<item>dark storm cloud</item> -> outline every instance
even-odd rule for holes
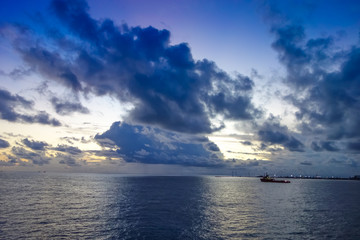
[[[83,38],[96,42],[98,33],[98,23],[90,17],[87,13],[89,9],[88,4],[84,1],[79,0],[74,1],[68,0],[54,0],[51,5],[52,9],[59,18],[68,26],[69,30]]]
[[[209,142],[206,146],[208,150],[216,152],[219,152],[220,150],[218,146],[214,143],[213,142]]]
[[[21,147],[13,147],[12,149],[12,153],[20,162],[20,159],[26,159],[36,165],[40,165],[49,164],[51,158],[50,158],[46,156],[44,151],[32,152],[34,151],[29,151]]]
[[[360,141],[356,141],[358,142],[349,142],[347,145],[347,149],[349,150],[356,151],[360,151]]]
[[[261,148],[265,149],[267,148],[267,144],[274,145],[278,144],[283,146],[290,151],[304,152],[304,144],[300,141],[294,137],[292,136],[290,132],[286,126],[282,126],[276,119],[272,118],[271,118],[261,126],[258,132],[259,139],[263,142]]]
[[[49,114],[44,111],[40,111],[35,115],[23,115],[19,118],[23,121],[27,123],[38,123],[46,125],[58,126],[62,126],[61,125],[60,121],[56,119],[51,117]]]
[[[79,148],[67,145],[59,145],[56,147],[51,148],[51,150],[56,151],[57,151],[55,159],[61,164],[62,164],[66,165],[70,167],[75,167],[83,165],[81,164],[86,164],[86,161],[80,159],[82,157],[84,152],[81,150]]]
[[[285,98],[299,109],[296,115],[297,119],[302,123],[302,128],[314,133],[324,133],[328,139],[338,140],[345,138],[355,138],[360,136],[360,110],[359,106],[360,102],[360,50],[359,46],[354,46],[349,49],[337,49],[331,36],[323,38],[307,39],[304,28],[299,26],[289,24],[284,26],[274,26],[272,31],[277,37],[272,46],[278,52],[280,61],[285,65],[287,72],[287,76],[285,82],[295,90],[294,93]]]
[[[67,153],[73,155],[81,154],[82,152],[79,148],[67,145],[59,145],[56,147],[51,149],[53,150],[62,152]]]
[[[77,77],[70,69],[67,62],[63,60],[59,54],[55,52],[52,52],[46,49],[39,46],[34,47],[22,48],[17,50],[21,53],[23,58],[27,63],[31,63],[31,65],[34,69],[43,74],[47,77],[58,80],[61,83],[75,91],[79,91],[81,89],[81,85]]]
[[[40,39],[36,38],[36,31],[30,27],[20,24],[5,24],[0,27],[0,37],[7,38],[12,42],[14,49],[18,52],[25,62],[27,62],[32,72],[40,72],[44,77],[53,79],[70,88],[75,91],[79,91],[81,89],[81,85],[76,76],[71,70],[69,64],[58,51],[53,51],[55,50],[41,45]],[[65,57],[69,60],[69,54]]]
[[[20,106],[28,109],[32,107],[33,103],[30,101],[26,100],[22,97],[18,95],[13,95],[9,92],[5,90],[1,89],[0,90],[0,99],[1,103],[0,108],[1,118],[10,121],[15,121],[19,119],[17,118],[21,118],[21,115],[15,112],[15,107]]]
[[[40,141],[30,140],[27,138],[26,138],[22,140],[22,143],[25,144],[25,145],[33,150],[41,150],[41,151],[45,150],[45,147],[49,145],[45,142]]]
[[[323,148],[322,148],[317,144],[319,143],[313,142],[311,144],[311,148],[315,151],[319,152],[323,150]]]
[[[311,148],[315,151],[319,152],[324,150],[333,152],[341,150],[334,144],[336,143],[329,141],[322,141],[318,143],[316,142],[312,142],[311,144]]]
[[[51,102],[57,113],[61,115],[69,115],[75,112],[84,113],[82,114],[87,114],[89,113],[89,109],[81,105],[81,103],[77,102],[71,102],[58,99],[60,98],[54,97],[51,100]]]
[[[95,138],[101,146],[108,147],[117,148],[116,153],[127,162],[136,162],[152,164],[173,164],[189,166],[201,166],[210,167],[223,165],[222,156],[214,153],[218,152],[218,147],[213,143],[208,140],[206,142],[202,141],[196,141],[196,138],[181,134],[168,132],[157,128],[134,125],[130,125],[126,123],[114,122],[110,129],[102,134],[95,135]],[[106,139],[106,143],[102,141]]]
[[[252,142],[248,141],[242,141],[244,142],[240,142],[244,145],[250,146],[253,145]]]
[[[16,108],[21,108],[29,110],[32,110],[33,102],[25,99],[18,95],[14,95],[9,92],[5,90],[0,89],[0,117],[5,120],[12,122],[38,123],[47,125],[60,126],[61,124],[57,119],[51,118],[49,114],[43,111],[40,111],[33,115],[25,114],[21,114],[17,112]]]
[[[111,19],[97,20],[93,19],[88,13],[89,8],[86,2],[80,0],[76,1],[56,0],[51,3],[52,11],[61,25],[56,30],[57,34],[49,35],[47,41],[51,41],[52,48],[39,39],[35,31],[17,29],[17,37],[12,41],[15,48],[30,67],[47,78],[57,81],[75,92],[92,93],[99,95],[109,95],[115,97],[123,102],[131,102],[135,107],[129,112],[128,119],[136,122],[154,125],[171,130],[190,133],[210,133],[225,126],[221,123],[215,126],[211,122],[211,118],[221,116],[226,119],[245,120],[250,120],[260,116],[262,112],[254,106],[251,100],[254,83],[249,77],[238,74],[234,77],[229,75],[217,67],[215,63],[205,59],[197,61],[193,59],[190,48],[186,42],[170,46],[170,32],[166,30],[159,30],[150,26],[145,28],[137,27],[130,27],[125,24],[117,27]]]
[[[304,73],[298,71],[306,64],[309,62],[309,57],[306,53],[302,48],[298,47],[297,43],[304,41],[304,30],[302,26],[285,26],[281,28],[273,29],[272,30],[275,34],[277,38],[275,42],[271,45],[279,54],[279,60],[287,67],[289,77],[288,81],[296,81],[295,83],[301,86],[306,84],[310,81]],[[297,77],[301,75],[301,78]]]
[[[56,159],[60,162],[58,163],[62,164],[72,167],[81,166],[75,158],[71,156],[62,154],[57,154]]]
[[[0,148],[6,148],[10,146],[9,142],[5,141],[7,140],[0,139]]]

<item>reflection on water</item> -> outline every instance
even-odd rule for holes
[[[211,205],[208,205],[208,211],[213,213],[212,217],[217,224],[217,228],[214,230],[219,233],[219,238],[227,239],[246,238],[261,238],[262,234],[261,229],[264,223],[263,217],[264,212],[263,208],[259,205],[259,201],[256,188],[254,186],[258,185],[258,179],[246,178],[210,178],[208,186],[211,190],[211,194],[213,201]]]
[[[360,208],[358,204],[360,193],[360,181],[295,180],[290,184],[261,183],[257,178],[180,177],[127,177],[116,175],[76,174],[46,174],[0,173],[0,239],[17,239],[21,237],[29,239],[58,239],[62,238],[75,239],[84,238],[109,239],[360,239]]]

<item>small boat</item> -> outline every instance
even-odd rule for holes
[[[276,180],[276,179],[269,176],[270,175],[265,175],[264,177],[260,178],[261,183],[262,182],[266,182],[281,183],[290,183],[290,181],[288,180]]]

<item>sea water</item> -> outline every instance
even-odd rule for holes
[[[330,180],[292,180],[291,184],[269,183],[261,183],[258,178],[200,176],[196,177],[162,177],[82,174],[20,173],[0,172],[0,239],[180,239],[360,239],[360,181]]]

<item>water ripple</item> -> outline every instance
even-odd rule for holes
[[[178,177],[128,177],[117,175],[73,174],[0,173],[0,239],[173,239],[359,239],[360,220],[360,209],[357,201],[360,195],[360,182],[348,181],[297,180],[289,184],[274,184],[262,183],[255,178]]]

